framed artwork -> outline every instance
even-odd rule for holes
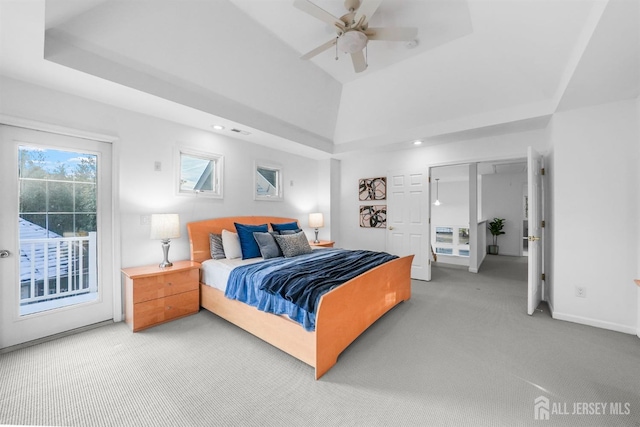
[[[387,212],[387,205],[362,205],[359,212],[360,220],[360,227],[365,228],[386,228]]]
[[[386,177],[379,177],[375,178],[367,178],[359,180],[359,201],[369,201],[386,200]]]

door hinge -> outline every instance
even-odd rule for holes
[[[428,182],[431,183],[431,178],[429,175],[428,180]]]
[[[542,220],[541,223],[541,227],[544,228],[546,223],[545,224],[545,220]]]
[[[542,273],[541,276],[541,280],[545,281],[546,275],[545,277],[545,273]]]
[[[545,168],[541,168],[541,175],[545,175]]]

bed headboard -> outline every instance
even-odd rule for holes
[[[257,225],[275,223],[282,223],[297,222],[297,219],[280,217],[260,216],[237,216],[233,217],[218,218],[188,223],[187,226],[190,244],[190,258],[192,261],[201,262],[211,258],[210,253],[210,242],[209,233],[220,234],[223,229],[235,232],[235,227],[234,223]]]

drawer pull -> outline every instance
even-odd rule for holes
[[[171,310],[172,308],[172,306],[168,306],[167,305],[166,310]]]
[[[168,286],[172,286],[172,282],[168,282],[167,284]]]

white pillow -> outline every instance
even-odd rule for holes
[[[240,242],[238,234],[227,230],[222,230],[222,242],[224,250],[225,256],[228,259],[241,258],[242,254]]]

